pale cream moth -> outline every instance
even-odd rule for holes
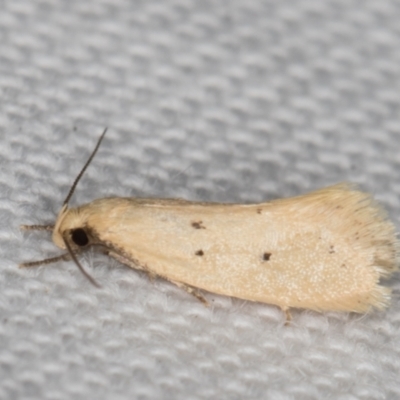
[[[84,270],[78,259],[80,253],[93,246],[100,248],[110,256],[130,267],[148,272],[150,276],[163,278],[181,287],[206,302],[199,289],[219,294],[276,305],[286,312],[291,308],[301,308],[319,311],[332,310],[364,313],[373,308],[381,309],[389,304],[391,290],[379,284],[380,278],[387,278],[397,269],[399,249],[395,226],[388,220],[384,211],[369,195],[348,184],[339,184],[296,197],[257,204],[231,204],[192,202],[180,199],[102,198],[76,208],[69,208],[68,203],[78,182],[96,153],[105,134],[105,130],[86,164],[76,179],[61,209],[54,225],[21,226],[25,229],[52,230],[54,244],[68,252],[57,257],[40,261],[20,264],[27,267],[72,259],[90,281],[97,284]]]

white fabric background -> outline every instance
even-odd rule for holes
[[[173,197],[205,201],[255,202],[302,193],[340,181],[352,181],[374,194],[400,228],[400,3],[394,0],[204,1],[187,0],[143,1],[107,0],[0,0],[0,194],[0,399],[321,399],[400,399],[400,287],[398,274],[388,283],[395,291],[391,308],[365,316],[295,310],[293,324],[284,327],[284,315],[275,307],[206,294],[212,305],[208,310],[193,297],[164,281],[150,282],[147,277],[102,256],[89,253],[82,262],[103,288],[93,288],[70,261],[28,270],[17,268],[18,262],[45,258],[59,253],[46,233],[21,234],[19,223],[52,223],[70,186],[105,126],[110,127],[105,142],[78,188],[72,204],[79,204],[107,195]]]

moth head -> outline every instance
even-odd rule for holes
[[[54,226],[50,225],[22,225],[21,228],[25,230],[53,230],[52,238],[54,243],[59,247],[68,251],[58,257],[54,257],[43,260],[24,263],[19,265],[26,267],[47,264],[62,260],[67,260],[72,259],[80,270],[88,279],[91,283],[98,287],[100,287],[96,282],[84,269],[77,258],[78,254],[95,243],[86,224],[85,215],[81,208],[75,208],[69,209],[68,206],[69,201],[72,196],[79,181],[94,157],[107,130],[107,127],[103,132],[89,158],[79,173],[70,189],[68,194],[58,215]]]
[[[90,229],[86,225],[84,214],[79,212],[79,209],[75,208],[69,209],[65,204],[58,215],[52,236],[53,242],[59,247],[63,249],[67,248],[66,241],[69,244],[71,249],[81,251],[93,244],[93,240],[90,233]]]

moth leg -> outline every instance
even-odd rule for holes
[[[112,250],[105,249],[104,252],[104,254],[108,255],[115,259],[119,262],[133,269],[141,270],[145,270],[141,266],[136,263],[128,258]]]
[[[124,256],[119,254],[114,251],[106,249],[105,250],[104,248],[103,253],[112,257],[121,263],[133,269],[140,270],[146,273],[147,273],[148,276],[151,282],[155,282],[154,281],[158,276],[157,274],[147,268],[144,267]]]
[[[281,309],[285,314],[286,319],[285,323],[285,327],[286,326],[290,325],[290,323],[292,319],[292,317],[291,313],[289,309],[289,307],[283,306],[282,305]]]
[[[134,269],[141,270],[147,273],[151,281],[159,277],[168,281],[183,289],[188,293],[194,296],[199,300],[206,306],[209,306],[209,303],[207,301],[200,293],[197,289],[189,286],[180,282],[175,281],[171,280],[166,277],[157,274],[151,270],[146,266],[140,264],[112,250],[106,251],[107,254],[123,264],[128,266]]]
[[[185,290],[188,293],[192,295],[202,302],[207,308],[209,305],[208,301],[203,297],[198,289],[194,288],[183,283],[167,279],[170,282],[174,284],[180,288]]]
[[[54,227],[54,225],[20,225],[20,229],[23,230],[40,230],[49,231],[53,231]]]
[[[158,275],[151,271],[146,271],[148,270],[144,271],[148,274],[149,279],[153,284],[154,282],[158,276]]]
[[[59,256],[54,257],[42,260],[29,262],[25,262],[18,265],[22,268],[29,267],[34,267],[48,264],[53,263],[60,261],[67,261],[71,259],[71,258],[68,252]]]

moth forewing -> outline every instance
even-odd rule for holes
[[[372,307],[383,308],[390,300],[390,290],[378,284],[382,276],[389,275],[396,269],[398,248],[395,229],[369,195],[342,184],[297,197],[253,205],[195,203],[178,200],[155,200],[120,198],[104,198],[67,212],[58,226],[61,232],[84,226],[96,235],[98,241],[111,250],[110,255],[130,266],[148,270],[152,274],[174,282],[220,294],[277,305],[285,309],[293,307],[323,310],[366,312]]]

